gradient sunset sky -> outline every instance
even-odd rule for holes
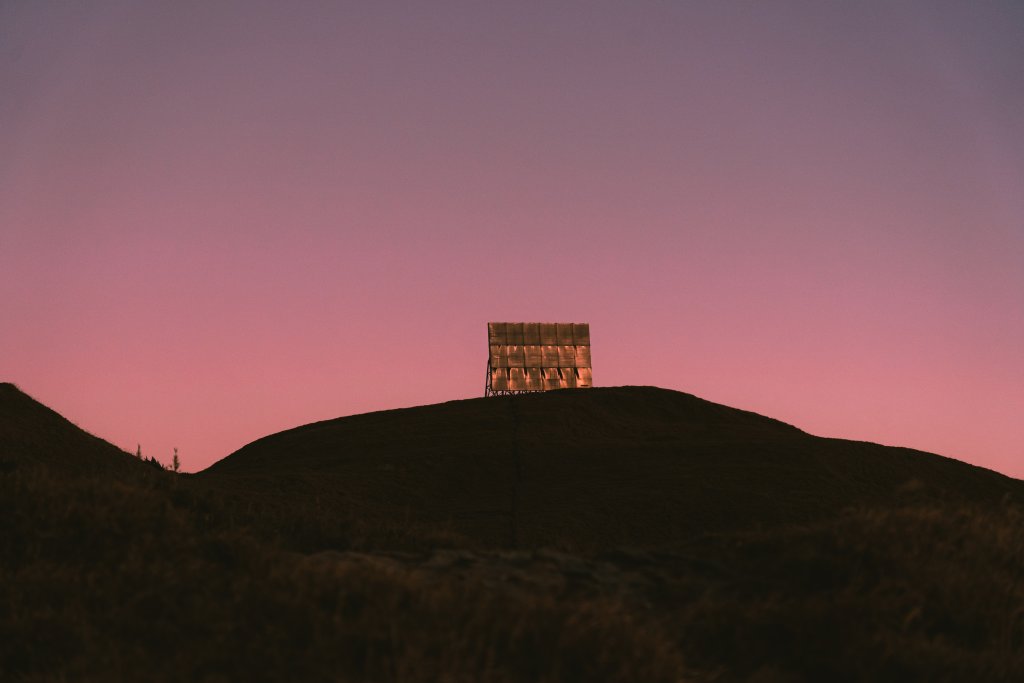
[[[178,446],[185,470],[200,470],[257,437],[301,424],[343,415],[482,395],[489,320],[584,321],[591,323],[595,385],[652,384],[768,415],[818,434],[920,448],[1024,478],[1024,1],[859,2],[387,2],[6,1],[0,2],[0,375],[86,429],[123,447],[167,460]]]

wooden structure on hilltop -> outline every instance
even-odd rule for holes
[[[592,386],[592,370],[589,323],[555,323],[489,322],[488,327],[489,352],[485,390],[485,397],[570,388],[588,388]]]

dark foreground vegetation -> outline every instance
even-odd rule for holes
[[[426,462],[404,462],[396,454],[378,474],[341,485],[336,460],[357,459],[349,450],[333,458],[312,446],[246,466],[243,451],[201,476],[187,476],[155,469],[92,437],[8,385],[0,385],[0,680],[343,680],[343,681],[1024,681],[1024,517],[1022,483],[929,455],[893,450],[893,459],[910,463],[890,480],[855,473],[841,455],[809,454],[813,438],[783,425],[768,451],[812,463],[808,485],[785,488],[766,475],[746,485],[758,515],[713,506],[696,530],[691,522],[658,520],[657,511],[673,513],[672,496],[697,495],[726,476],[690,463],[685,476],[701,481],[686,487],[663,470],[646,506],[632,492],[630,478],[618,483],[626,502],[595,500],[586,525],[541,518],[558,510],[586,510],[580,497],[554,503],[564,462],[554,474],[538,473],[524,425],[536,402],[519,401],[519,488],[499,498],[501,483],[479,473],[492,507],[479,506],[472,486],[452,486],[447,504],[396,495],[390,517],[387,506],[371,500],[382,488],[411,486],[401,473],[409,470],[431,487],[441,485],[424,473],[439,468],[425,443]],[[681,420],[680,410],[718,412],[728,427],[692,434],[693,425],[679,427],[677,458],[692,461],[717,439],[726,461],[758,439],[757,428],[737,422],[758,417],[690,402],[690,397],[643,395],[644,415],[661,399],[663,416],[646,422],[635,457],[661,463],[656,443],[670,441],[659,424]],[[604,523],[601,510],[640,519],[609,522],[609,542],[602,542],[592,525]],[[572,479],[584,490],[616,490],[592,473]],[[628,544],[618,535],[642,523],[658,528]],[[382,414],[409,424],[410,437],[421,414],[404,412]],[[586,407],[575,406],[560,418],[571,425],[585,419]],[[639,390],[607,390],[612,401],[627,403]],[[612,452],[597,453],[595,462],[607,475]],[[835,471],[830,479],[813,468],[815,458]],[[431,430],[443,413],[422,422]]]

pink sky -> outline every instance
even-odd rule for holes
[[[361,412],[483,395],[487,320],[590,321],[596,385],[653,384],[765,414],[818,434],[920,448],[1024,478],[1024,5],[1018,2],[774,3],[568,2],[97,2],[12,2],[0,3],[0,381],[10,381],[98,436],[167,460],[178,446],[185,470],[198,471],[259,436],[308,422]]]

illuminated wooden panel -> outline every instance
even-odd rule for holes
[[[539,368],[543,366],[542,357],[542,347],[538,345],[524,345],[525,361],[524,366],[528,368]]]
[[[573,323],[572,327],[573,343],[577,345],[590,345],[590,338],[589,323]]]
[[[543,390],[544,386],[543,381],[543,373],[540,367],[529,367],[525,369],[525,382],[527,390],[536,391]]]
[[[557,347],[558,363],[558,367],[563,368],[572,368],[576,366],[576,360],[575,347],[570,345],[561,345]]]
[[[506,324],[502,322],[492,322],[488,324],[488,329],[489,345],[503,345],[507,343],[506,332]]]
[[[523,323],[523,343],[527,345],[541,345],[540,334],[540,323]]]
[[[577,387],[593,387],[592,374],[592,369],[588,367],[589,368],[577,368],[578,377],[577,382]]]
[[[524,368],[516,367],[509,368],[509,390],[516,391],[522,391],[527,389],[526,372]]]
[[[506,337],[508,345],[524,345],[523,323],[506,323]]]
[[[557,389],[561,388],[561,378],[557,368],[543,368],[543,385],[545,390]]]
[[[592,366],[590,346],[581,346],[579,345],[575,347],[576,363],[576,367],[580,368],[584,367],[588,368]]]
[[[491,370],[491,389],[495,391],[503,391],[508,390],[509,386],[508,375],[506,374],[508,370],[500,368]]]
[[[490,366],[493,368],[508,368],[508,362],[507,347],[504,345],[490,345]]]
[[[505,347],[507,350],[507,358],[508,366],[512,368],[521,368],[525,366],[525,353],[523,345],[516,345],[510,344]]]
[[[557,368],[559,365],[559,347],[554,345],[546,345],[542,347],[542,358],[541,367],[548,368]]]
[[[539,326],[540,340],[540,344],[545,345],[554,345],[558,344],[557,337],[556,323],[540,323]]]
[[[571,323],[556,323],[556,335],[557,339],[556,343],[559,345],[573,345],[573,327]]]
[[[561,373],[560,388],[577,388],[576,373],[575,369],[567,368],[560,371]]]

